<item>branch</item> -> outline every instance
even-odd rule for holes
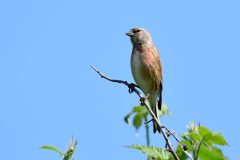
[[[180,141],[173,132],[170,131],[166,126],[162,126],[162,128],[166,129],[168,133],[169,131],[170,135],[172,135],[174,138],[182,148],[184,153],[190,158],[193,159],[191,155],[187,152],[188,148],[188,146],[181,143]]]
[[[159,127],[162,134],[165,140],[168,147],[168,151],[172,153],[172,154],[175,159],[175,160],[179,160],[179,159],[176,153],[173,148],[171,143],[164,129],[162,128],[167,128],[161,124],[159,120],[155,115],[152,110],[147,104],[145,100],[145,99],[144,95],[143,97],[139,90],[137,90],[135,86],[139,87],[137,85],[130,83],[129,83],[126,81],[112,79],[108,77],[103,74],[93,66],[91,64],[91,66],[100,76],[100,77],[112,82],[120,83],[126,85],[129,89],[129,91],[130,93],[135,92],[139,97],[141,102],[146,108],[151,115],[152,117]],[[191,158],[192,159],[191,155],[190,154],[186,154]],[[183,145],[181,145],[184,151],[185,151]],[[169,131],[168,128],[167,130]],[[179,140],[178,142],[180,142]]]
[[[128,92],[134,92],[142,99],[144,99],[144,96],[141,95],[140,91],[139,91],[134,87],[132,86],[137,86],[137,85],[130,83],[126,82],[128,81],[117,80],[109,78],[96,69],[92,64],[91,66],[101,77],[102,78],[103,78],[109,81],[123,84],[129,87],[130,89],[131,87],[131,91]]]

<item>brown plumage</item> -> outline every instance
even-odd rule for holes
[[[131,60],[131,67],[133,76],[138,86],[139,86],[146,96],[149,95],[148,98],[148,102],[154,113],[157,118],[158,116],[158,109],[161,109],[162,99],[162,69],[160,61],[159,54],[152,41],[151,37],[149,33],[146,29],[140,28],[134,28],[129,31],[131,32],[125,33],[129,36],[130,36],[133,47],[132,51]],[[153,120],[154,133],[158,130],[160,133],[160,129],[157,126],[157,125]]]

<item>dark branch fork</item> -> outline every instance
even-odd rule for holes
[[[145,106],[147,110],[148,110],[152,117],[157,123],[166,142],[167,150],[172,154],[175,159],[175,160],[179,160],[179,159],[175,151],[174,150],[172,145],[167,134],[168,131],[180,145],[187,156],[192,159],[191,155],[187,152],[187,146],[182,144],[181,143],[175,135],[166,127],[161,124],[159,120],[154,114],[150,107],[147,104],[145,100],[146,100],[146,96],[145,98],[136,87],[140,88],[135,84],[131,83],[126,82],[128,81],[118,80],[112,79],[108,77],[103,74],[93,66],[91,64],[91,66],[100,76],[100,77],[112,82],[120,83],[126,85],[129,89],[129,93],[135,92],[138,96],[140,98],[141,104],[141,105]],[[166,130],[163,130],[164,129]]]

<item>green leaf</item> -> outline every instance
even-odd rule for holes
[[[226,159],[223,154],[221,150],[215,147],[208,147],[204,145],[203,144],[200,150],[199,155],[199,156],[201,160],[226,160]]]
[[[181,137],[185,139],[189,139],[188,138],[190,134],[190,132],[185,132],[181,134]]]
[[[129,148],[131,148],[139,150],[145,154],[146,155],[155,159],[160,160],[168,160],[170,158],[171,154],[167,151],[165,149],[159,148],[148,146],[133,145],[128,147]]]
[[[137,129],[141,126],[142,122],[142,117],[143,117],[142,113],[138,113],[140,114],[136,114],[133,120],[133,124],[136,129]]]
[[[193,132],[189,134],[189,135],[192,139],[196,141],[200,141],[201,140],[201,136],[198,134]]]
[[[200,158],[200,160],[226,160],[226,159],[220,149],[215,146],[216,145],[220,145],[225,146],[223,145],[228,145],[226,141],[223,136],[219,132],[215,133],[208,129],[207,127],[201,126],[195,123],[190,123],[188,126],[188,132],[186,132],[182,135],[183,141],[188,142],[188,146],[189,150],[187,151],[191,152],[194,157],[194,160],[196,160]],[[181,160],[185,158],[185,157],[181,151],[178,146],[177,151],[177,155],[178,153]]]
[[[44,145],[44,146],[39,147],[42,149],[50,150],[54,151],[58,153],[62,156],[64,154],[62,152],[53,146]]]
[[[203,138],[202,136],[202,141],[208,145],[211,146],[213,145],[212,140],[213,134],[206,134]]]
[[[146,111],[145,107],[141,106],[135,106],[132,110],[132,112],[138,113],[141,112]]]
[[[206,136],[207,135],[208,136],[213,134],[209,129],[203,126],[199,126],[198,129],[199,132],[202,137]]]
[[[64,153],[63,160],[70,160],[73,155],[74,152],[76,148],[77,142],[77,140],[73,140],[75,139],[73,137],[69,145],[68,144],[68,148],[66,152]]]
[[[228,145],[228,144],[225,139],[221,134],[222,133],[217,132],[219,133],[214,133],[212,137],[211,142],[218,145],[224,145],[222,146],[227,145]]]
[[[127,114],[124,118],[124,121],[128,124],[130,124],[130,119],[129,119],[131,115],[131,113]]]

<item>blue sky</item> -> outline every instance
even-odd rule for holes
[[[122,118],[140,101],[136,95],[129,95],[126,88],[120,85],[111,83],[99,78],[90,67],[91,63],[108,76],[133,82],[130,69],[131,44],[129,38],[123,34],[133,27],[143,27],[148,29],[151,33],[155,44],[160,52],[163,65],[163,75],[164,83],[163,102],[169,106],[173,116],[162,120],[165,125],[179,134],[186,130],[186,125],[191,121],[199,122],[214,131],[221,131],[231,146],[223,148],[225,154],[232,160],[239,158],[240,138],[239,115],[240,66],[239,62],[240,56],[239,41],[240,43],[239,1],[208,0],[156,1],[127,0],[115,1],[106,0],[96,1],[72,1],[50,1],[10,0],[0,2],[0,109],[0,124],[1,130],[0,137],[1,145],[0,150],[2,159],[31,159],[42,160],[59,159],[58,155],[37,148],[46,144],[53,145],[64,150],[72,135],[79,141],[75,155],[75,159],[145,159],[144,155],[139,152],[122,147],[133,144],[145,144],[144,130],[140,129],[138,135],[132,127],[125,124]],[[163,146],[164,144],[159,135],[152,135],[152,145]]]

